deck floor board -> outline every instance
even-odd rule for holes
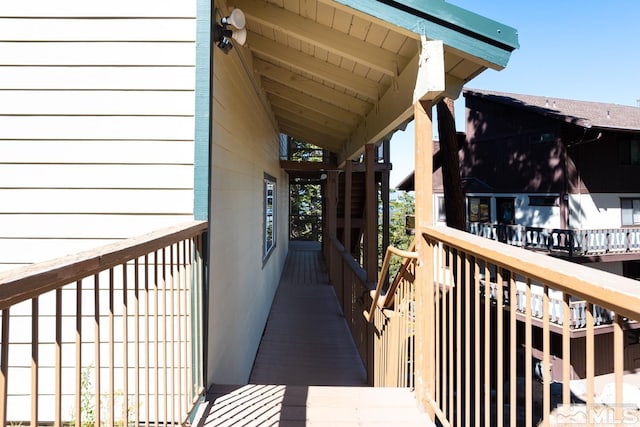
[[[367,386],[366,371],[354,343],[323,264],[319,245],[305,242],[291,242],[287,260],[274,300],[248,385],[213,385],[207,395],[207,404],[199,424],[206,427],[222,426],[423,426],[432,424],[428,416],[418,410],[413,393],[407,389],[373,388]]]
[[[251,376],[250,383],[257,384],[366,386],[367,382],[365,369],[359,356],[345,320],[336,298],[334,289],[328,282],[328,277],[321,259],[320,246],[311,242],[292,242],[279,287],[275,296]]]

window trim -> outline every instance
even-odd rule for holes
[[[620,199],[620,204],[621,226],[624,227],[636,227],[640,226],[640,218],[637,223],[634,220],[634,205],[637,205],[640,211],[640,197],[625,197]],[[624,214],[625,209],[631,209],[631,223],[625,223],[625,212]],[[624,206],[625,202],[630,203],[630,206]]]
[[[263,267],[275,249],[277,242],[277,179],[269,174],[264,173],[263,184],[263,200],[262,223],[262,251]],[[269,226],[271,226],[271,240],[269,240]],[[269,190],[271,190],[272,194],[269,194]]]
[[[619,164],[626,166],[640,166],[640,139],[636,138],[626,138],[618,140],[619,148]]]
[[[466,197],[467,199],[467,214],[468,222],[491,223],[492,221],[492,196],[484,196],[470,195]],[[474,200],[478,200],[477,207],[478,211],[473,213]],[[486,206],[487,212],[481,212],[482,208],[481,206]],[[472,218],[476,218],[476,221],[473,221]],[[482,221],[483,218],[486,221]]]

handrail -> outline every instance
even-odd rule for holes
[[[154,250],[168,245],[177,240],[187,238],[207,229],[207,222],[199,221],[194,221],[187,223],[168,227],[140,236],[135,237],[86,251],[15,269],[0,273],[0,311],[18,303],[28,300],[65,284],[71,283],[145,254]]]
[[[26,399],[21,383],[27,384],[30,375],[31,424],[69,424],[63,418],[67,408],[77,424],[101,424],[100,416],[103,404],[108,406],[105,423],[138,424],[143,418],[145,426],[154,423],[175,424],[186,420],[204,391],[203,352],[206,263],[205,257],[207,222],[190,221],[98,248],[0,273],[0,301],[2,338],[0,342],[0,424],[20,423],[27,412],[19,408]],[[31,366],[29,373],[9,357],[16,344],[28,344],[28,332],[23,326],[31,322]],[[55,363],[39,361],[38,352],[55,352]],[[76,323],[75,338],[66,338],[63,331],[73,319]],[[49,301],[55,297],[54,307],[39,309],[39,301]],[[55,404],[39,405],[44,396],[55,400]],[[53,389],[41,385],[55,375]],[[76,373],[63,380],[62,374],[73,368]],[[90,317],[94,328],[83,327]],[[28,303],[32,309],[25,311],[21,303]],[[66,386],[75,384],[75,391]],[[102,402],[106,392],[108,401]],[[96,409],[92,413],[86,405]]]
[[[572,264],[567,265],[566,261],[552,257],[540,257],[537,253],[513,246],[509,251],[505,252],[503,244],[454,229],[432,226],[427,228],[423,238],[445,242],[461,249],[466,253],[494,260],[499,260],[500,265],[507,267],[512,271],[520,273],[544,284],[552,284],[555,289],[609,308],[619,314],[632,319],[640,319],[640,297],[637,292],[637,281],[595,269],[572,268]],[[482,248],[483,253],[478,253],[478,248]]]
[[[408,261],[418,259],[418,252],[414,252],[413,250],[416,244],[416,239],[414,239],[407,250],[401,250],[392,246],[388,246],[383,262],[382,268],[379,276],[374,295],[373,294],[371,307],[369,311],[364,310],[363,315],[369,324],[374,321],[372,315],[378,303],[381,294],[385,279],[390,263],[391,255],[396,255],[407,259],[398,272],[384,297],[382,305],[383,307],[387,307],[391,304],[386,303],[392,299],[402,276],[406,269]]]
[[[362,283],[367,284],[367,279],[365,270],[361,267],[358,263],[345,249],[342,244],[336,237],[332,236],[330,240],[335,249],[341,254],[343,259],[348,267],[349,267]]]
[[[623,424],[624,389],[629,374],[634,376],[636,355],[640,347],[625,341],[626,335],[640,319],[640,297],[637,292],[637,281],[553,257],[442,226],[425,226],[416,233],[423,237],[425,246],[420,259],[426,266],[416,269],[415,321],[416,381],[419,399],[442,425],[546,425],[569,419],[595,421],[591,416],[603,406],[611,408],[607,423]],[[576,418],[566,418],[574,414],[565,410],[577,408]],[[456,287],[442,288],[455,282]],[[375,317],[383,317],[384,313],[377,312]]]

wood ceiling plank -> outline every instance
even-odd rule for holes
[[[259,73],[264,77],[281,83],[298,91],[306,93],[331,104],[338,106],[360,116],[364,117],[371,108],[372,104],[366,102],[332,89],[310,79],[292,72],[283,68],[262,60],[257,59],[253,62]]]
[[[286,117],[299,123],[309,128],[315,129],[319,131],[322,130],[326,134],[332,136],[337,139],[346,140],[349,134],[347,129],[337,129],[333,127],[334,123],[330,123],[328,120],[324,120],[324,117],[316,117],[308,112],[297,109],[293,111],[285,106],[284,107],[273,103],[272,108],[275,115],[280,118],[282,117]]]
[[[295,49],[282,45],[265,37],[251,33],[248,39],[251,48],[256,54],[269,59],[287,64],[296,69],[302,72],[307,73],[319,79],[327,81],[351,91],[358,93],[373,101],[378,100],[378,86],[376,82],[370,81],[363,77],[358,77],[353,73],[344,69],[320,60],[312,56]]]
[[[321,114],[307,108],[303,105],[297,104],[279,97],[275,95],[271,95],[272,107],[276,112],[289,112],[296,116],[303,118],[315,123],[319,126],[323,127],[339,136],[346,138],[354,127],[339,121],[332,117]]]
[[[338,153],[342,148],[342,141],[338,140],[331,136],[324,134],[313,129],[307,128],[297,123],[284,119],[283,119],[280,124],[281,131],[286,134],[292,137],[306,142],[329,150]]]
[[[325,115],[335,118],[354,127],[360,119],[358,115],[305,93],[296,90],[280,83],[267,79],[262,79],[262,88],[268,93],[277,95],[292,102],[303,105],[312,110]]]
[[[407,62],[394,53],[370,44],[328,27],[284,9],[262,1],[254,0],[234,0],[234,6],[241,8],[249,20],[257,21],[264,25],[271,26],[293,37],[322,47],[341,56],[366,65],[390,76],[396,76],[400,62]]]

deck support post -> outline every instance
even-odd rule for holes
[[[415,208],[416,250],[420,253],[415,275],[416,305],[416,392],[418,400],[433,419],[434,412],[429,402],[434,398],[435,368],[433,364],[435,353],[433,318],[434,297],[433,292],[433,248],[430,243],[421,237],[425,228],[433,224],[432,169],[433,165],[432,111],[433,103],[429,100],[419,100],[414,105],[415,135]]]
[[[343,235],[343,243],[344,249],[347,254],[352,254],[351,230],[352,226],[351,219],[352,211],[351,209],[352,205],[351,201],[352,197],[352,176],[353,164],[351,160],[346,160],[344,167],[344,212]],[[343,268],[343,275],[342,284],[343,294],[340,299],[343,303],[343,308],[347,307],[346,302],[351,300],[351,295],[345,295],[347,289],[351,287],[346,285],[351,279],[351,275],[348,268]]]
[[[377,251],[378,243],[378,206],[377,187],[375,178],[376,146],[372,144],[365,145],[365,153],[364,157],[365,165],[365,222],[364,245],[364,267],[367,277],[367,285],[374,289],[377,281],[378,265],[378,255]],[[374,338],[373,339],[374,328],[372,324],[367,323],[367,340],[366,344],[367,352],[367,358],[366,362],[367,370],[368,382],[370,386],[376,386],[374,375],[375,371]]]
[[[365,219],[364,250],[364,268],[367,274],[367,283],[375,283],[377,280],[378,266],[378,256],[377,252],[378,240],[377,220],[378,218],[378,203],[375,175],[375,167],[376,153],[374,144],[367,144],[365,147],[365,154],[364,158],[365,164]]]
[[[327,238],[326,240],[329,248],[331,247],[330,240],[337,237],[337,215],[338,193],[338,182],[339,172],[336,170],[327,171],[326,198],[326,219],[325,223],[326,229],[324,233]],[[336,271],[339,261],[336,257],[336,251],[329,249],[327,262],[330,282],[335,286],[340,282],[340,279],[336,279],[337,273]]]
[[[381,249],[383,255],[390,243],[390,168],[386,168],[381,173],[381,191],[382,213],[382,245]],[[385,165],[391,165],[390,156],[390,138],[385,138],[382,144],[383,156],[383,161]],[[385,289],[389,284],[389,273],[386,274],[385,281]]]

